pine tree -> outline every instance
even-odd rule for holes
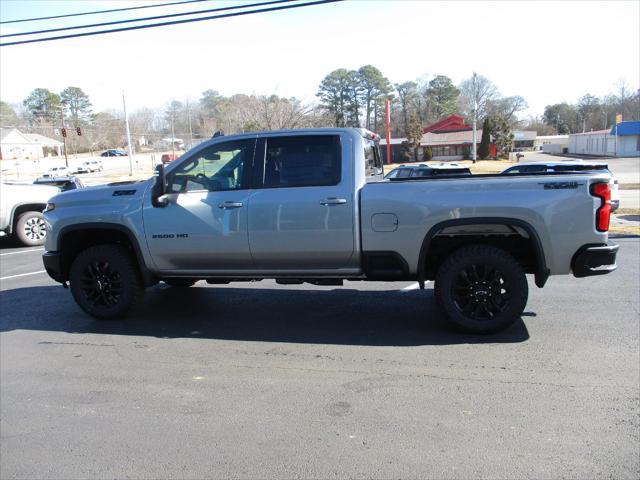
[[[483,122],[481,142],[480,142],[477,153],[480,159],[485,160],[489,157],[490,149],[490,142],[491,128],[492,130],[490,118],[486,117]]]

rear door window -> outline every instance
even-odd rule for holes
[[[365,169],[365,175],[368,177],[382,174],[382,162],[379,151],[378,144],[373,140],[368,139],[364,139],[364,147]]]
[[[264,188],[277,188],[315,186],[328,186],[337,185],[341,178],[341,152],[339,135],[299,135],[301,136],[269,137],[265,139],[265,150],[262,173],[262,184]]]

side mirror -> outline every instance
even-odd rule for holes
[[[155,175],[155,183],[152,189],[152,195],[151,199],[153,207],[165,207],[167,204],[165,196],[167,189],[166,175],[165,173],[163,164],[158,164],[156,167],[154,177]]]

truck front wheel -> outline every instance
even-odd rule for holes
[[[435,295],[438,303],[452,322],[465,331],[476,333],[489,333],[504,329],[511,325],[523,313],[528,297],[528,286],[525,274],[518,262],[506,251],[488,245],[475,245],[461,248],[450,255],[438,269],[435,282]]]
[[[69,276],[71,292],[77,304],[88,314],[98,319],[114,319],[123,317],[142,297],[143,289],[135,263],[128,251],[119,245],[104,244],[91,247],[81,252],[72,263]]]

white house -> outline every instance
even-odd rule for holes
[[[25,134],[14,128],[0,128],[0,159],[6,160],[37,159],[43,158],[49,156],[59,156],[63,154],[63,143],[59,141],[37,134]]]

